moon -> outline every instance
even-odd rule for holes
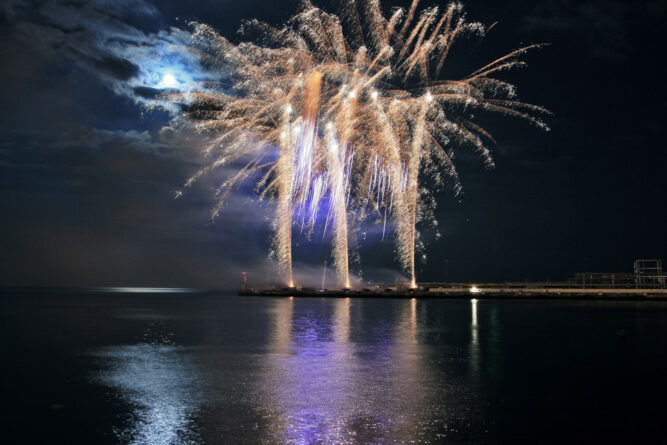
[[[163,76],[162,80],[162,84],[166,87],[175,87],[178,83],[177,79],[176,79],[172,74],[168,73]]]

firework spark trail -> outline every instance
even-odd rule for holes
[[[349,188],[349,182],[346,165],[349,157],[347,146],[341,146],[335,137],[333,127],[327,131],[327,164],[329,171],[329,187],[331,191],[330,206],[330,215],[334,223],[333,244],[334,267],[338,272],[339,283],[346,288],[350,287],[348,267],[348,250],[347,201],[347,192]]]
[[[410,231],[407,239],[398,242],[404,242],[409,244],[409,264],[411,280],[411,287],[416,287],[415,260],[415,249],[416,233],[418,194],[418,183],[419,167],[421,163],[425,134],[426,114],[432,98],[431,94],[428,91],[422,100],[415,123],[415,128],[413,132],[408,164],[408,177],[407,192],[408,206],[410,214]],[[398,237],[404,236],[399,233]]]
[[[342,0],[340,18],[316,7],[306,0],[282,30],[255,20],[244,23],[241,32],[248,40],[234,45],[205,24],[194,24],[193,50],[212,68],[218,67],[231,79],[232,91],[210,83],[190,93],[169,92],[162,99],[183,104],[185,119],[201,132],[212,135],[212,142],[204,151],[212,159],[186,183],[186,187],[212,169],[245,159],[251,160],[220,187],[215,214],[220,210],[229,190],[256,174],[263,175],[257,186],[260,196],[276,199],[274,253],[289,285],[294,285],[291,268],[292,225],[300,218],[302,228],[315,226],[321,205],[329,205],[323,230],[332,224],[334,265],[341,286],[349,287],[349,212],[372,208],[385,228],[389,217],[395,233],[397,258],[415,286],[415,259],[418,222],[428,214],[427,204],[420,196],[421,177],[428,173],[436,186],[448,177],[459,188],[451,153],[454,146],[471,146],[490,166],[494,165],[486,142],[494,138],[470,117],[473,112],[492,112],[525,119],[543,128],[547,127],[534,113],[549,113],[543,108],[517,101],[514,86],[491,76],[498,72],[523,66],[520,56],[535,45],[514,50],[459,80],[439,80],[440,75],[454,42],[465,35],[484,36],[483,25],[466,21],[461,3],[450,3],[441,14],[437,7],[418,11],[419,0],[414,0],[408,10],[398,9],[385,18],[378,0]]]

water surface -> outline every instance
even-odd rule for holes
[[[114,296],[21,296],[0,298],[2,377],[5,433],[17,443],[237,444],[398,443],[667,443],[667,424],[664,420],[667,393],[667,302],[563,302],[284,298],[125,294]]]

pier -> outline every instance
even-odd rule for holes
[[[498,283],[484,284],[462,283],[429,283],[437,285],[431,286],[424,284],[420,285],[416,288],[410,288],[406,286],[391,286],[374,288],[352,289],[275,288],[247,288],[238,293],[243,296],[304,297],[363,298],[423,298],[480,299],[523,299],[546,300],[566,299],[587,300],[662,300],[667,301],[667,289],[653,287],[631,288],[589,287],[575,287],[568,283]]]
[[[255,288],[247,286],[247,275],[243,275],[242,288],[238,295],[246,296],[321,297],[346,298],[352,297],[363,298],[412,298],[493,299],[524,299],[547,300],[563,299],[592,300],[667,300],[667,276],[663,273],[661,260],[653,260],[639,259],[634,262],[633,273],[577,273],[566,282],[513,282],[491,283],[448,283],[440,282],[420,283],[414,288],[404,284],[388,284],[356,289],[334,289],[298,287],[263,287]]]

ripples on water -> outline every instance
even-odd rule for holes
[[[657,443],[667,438],[661,415],[667,393],[667,304],[657,303],[494,302],[488,301],[241,298],[171,295],[81,298],[35,301],[3,300],[4,355],[19,365],[5,372],[6,392],[17,408],[11,425],[22,429],[23,443],[230,444],[409,443],[557,443],[623,442],[645,436]],[[46,372],[25,372],[30,361],[54,363]],[[34,411],[31,402],[53,407],[50,411]],[[29,430],[33,421],[43,426],[42,430]]]
[[[184,444],[197,443],[198,438],[193,425],[193,417],[198,409],[197,373],[196,368],[184,358],[180,347],[155,344],[140,344],[131,346],[111,347],[103,350],[95,355],[111,368],[98,376],[99,383],[118,389],[126,400],[131,403],[133,411],[129,417],[127,426],[116,427],[114,432],[122,443],[135,444]]]
[[[466,372],[458,374],[437,366],[439,361],[453,361],[462,371],[475,360],[475,341],[467,348],[445,348],[446,356],[435,354],[418,339],[430,333],[419,324],[418,304],[416,299],[378,303],[379,314],[363,314],[374,309],[372,304],[363,309],[358,300],[342,299],[321,300],[253,299],[253,311],[260,307],[266,323],[263,342],[255,343],[255,337],[246,344],[221,345],[218,338],[198,345],[178,346],[173,334],[165,332],[169,324],[152,312],[139,310],[124,313],[122,317],[136,320],[145,319],[147,326],[140,344],[106,347],[94,352],[104,369],[97,377],[97,382],[117,390],[134,411],[115,432],[124,444],[187,444],[201,441],[250,440],[266,443],[376,443],[433,442],[466,427],[476,415]],[[470,335],[474,335],[477,322],[468,320],[460,324],[470,324]],[[222,325],[216,328],[225,331],[223,316]]]

